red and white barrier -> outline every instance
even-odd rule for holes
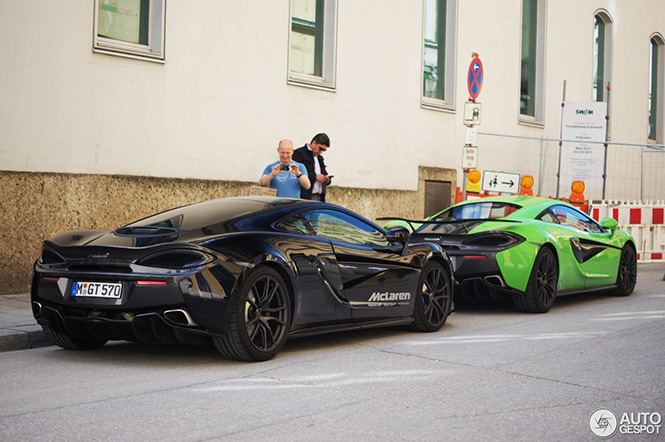
[[[665,201],[657,201],[653,203],[609,201],[593,202],[589,205],[589,214],[597,221],[607,217],[617,220],[619,230],[624,230],[631,234],[635,240],[639,261],[663,261],[665,256]]]

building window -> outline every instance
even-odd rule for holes
[[[611,30],[612,22],[610,16],[605,12],[598,12],[594,18],[594,37],[593,86],[593,100],[598,102],[607,101],[607,87],[611,80],[611,41],[612,35]]]
[[[291,20],[289,60],[289,82],[292,83],[330,89],[335,89],[335,51],[336,29],[336,0],[291,0]]]
[[[658,35],[653,35],[650,40],[649,77],[649,113],[648,140],[657,143],[663,142],[663,113],[665,97],[663,91],[665,84],[665,74],[663,68],[664,53],[665,43],[662,36]]]
[[[427,106],[444,107],[454,107],[455,65],[456,7],[456,0],[424,0],[424,27],[423,50],[423,70],[422,103]]]
[[[94,45],[93,50],[96,52],[157,61],[164,61],[165,0],[95,0],[94,29]]]
[[[522,0],[522,29],[521,52],[520,99],[520,121],[540,124],[543,122],[544,96],[544,59],[545,37],[545,0]]]

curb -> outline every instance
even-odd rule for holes
[[[40,325],[31,325],[29,326],[19,326],[11,328],[6,328],[0,329],[0,352],[20,350],[52,346],[53,344],[46,336]]]

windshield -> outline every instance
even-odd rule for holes
[[[437,216],[435,220],[443,220],[447,219],[454,220],[483,219],[503,218],[520,209],[520,205],[500,202],[479,202],[455,207],[448,209]]]
[[[482,223],[477,221],[461,223],[450,222],[452,221],[473,220],[479,220],[504,218],[520,209],[520,205],[501,202],[480,202],[453,207],[448,209],[431,219],[433,221],[448,221],[444,224],[424,224],[418,231],[418,233],[429,233],[464,234],[478,225]]]

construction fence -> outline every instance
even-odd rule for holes
[[[518,136],[478,131],[476,138],[478,149],[478,171],[489,170],[516,173],[523,175],[531,175],[534,179],[533,193],[545,197],[568,198],[571,193],[571,181],[565,182],[560,177],[561,166],[560,155],[562,143],[580,143],[576,140],[567,140]],[[599,143],[587,142],[591,145],[595,144],[605,148],[605,167],[598,180],[604,182],[604,186],[586,186],[584,194],[587,200],[655,201],[665,199],[665,145],[616,143],[615,142]]]
[[[665,146],[648,144],[607,143],[597,143],[605,149],[604,178],[600,180],[602,186],[586,186],[584,194],[589,215],[598,221],[606,217],[615,218],[619,224],[618,229],[628,231],[635,239],[639,261],[665,261]],[[578,141],[514,136],[494,133],[478,132],[476,139],[478,150],[478,171],[501,171],[533,176],[533,194],[548,197],[570,199],[572,181],[562,181],[560,154],[562,143],[579,143]]]

